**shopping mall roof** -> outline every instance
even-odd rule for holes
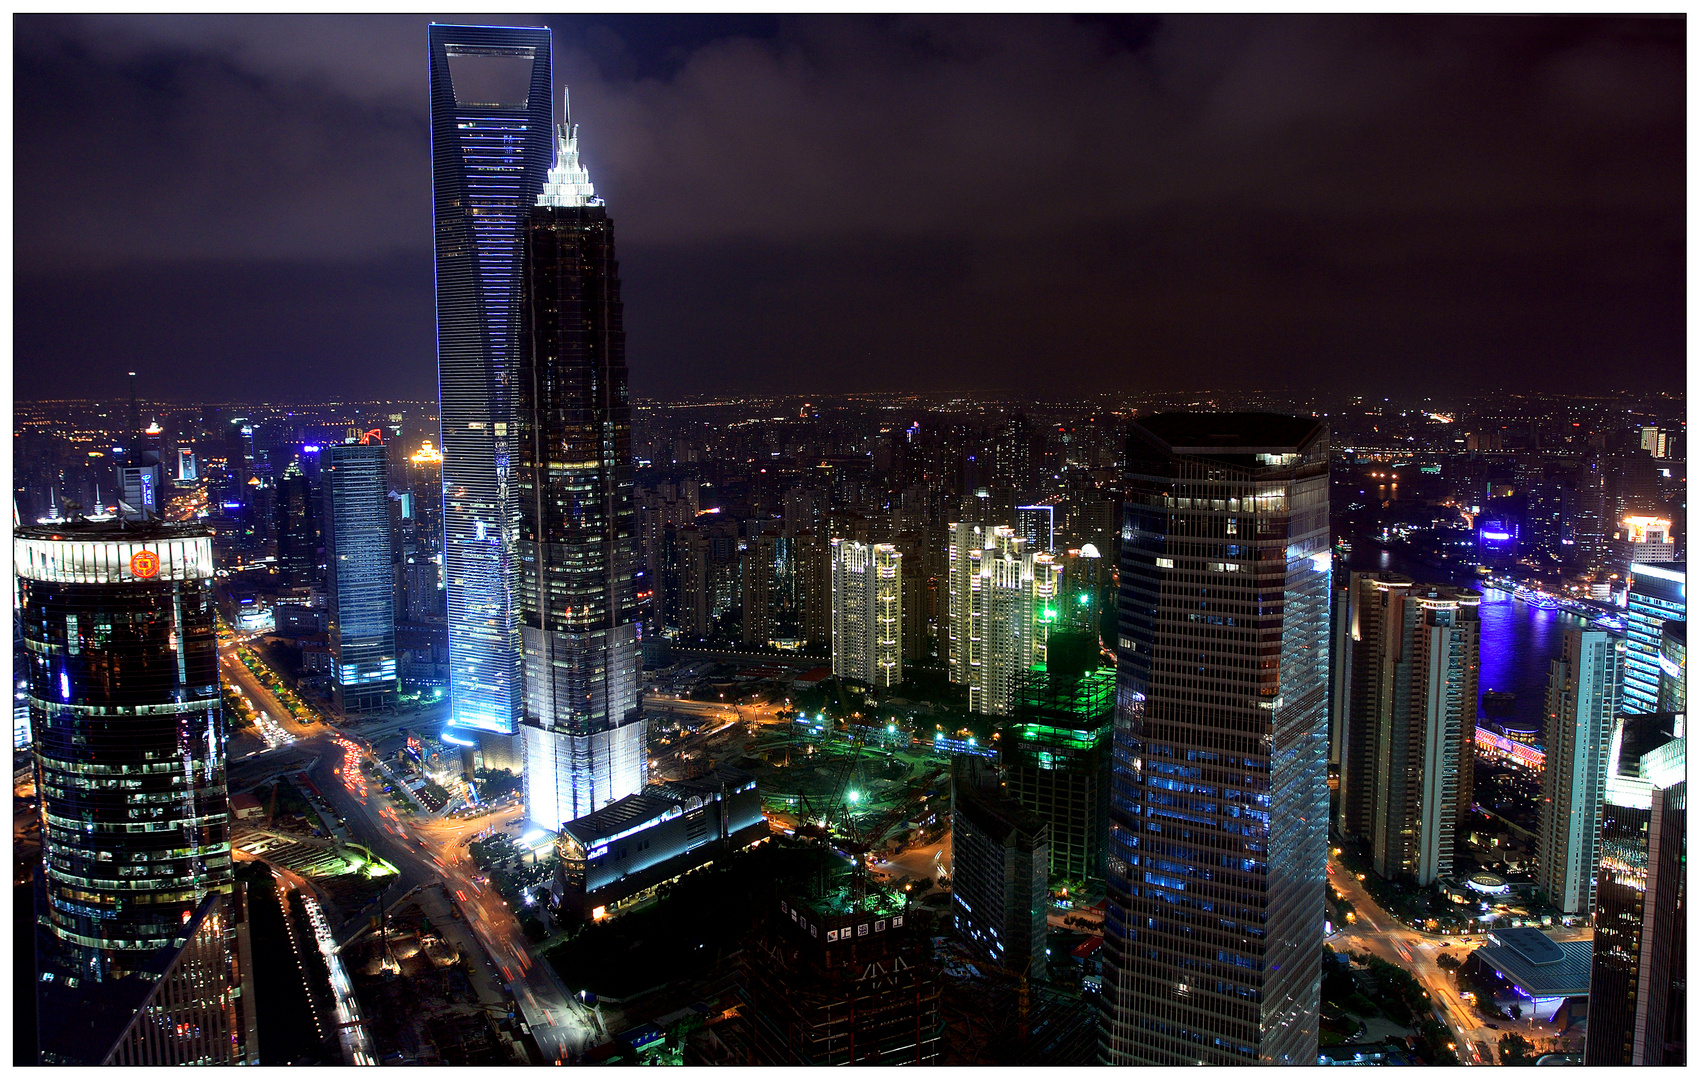
[[[1488,936],[1493,944],[1477,949],[1476,956],[1479,962],[1490,967],[1529,996],[1536,999],[1585,996],[1588,992],[1592,949],[1592,941],[1556,941],[1538,929],[1525,927],[1496,930]]]

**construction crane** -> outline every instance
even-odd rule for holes
[[[1018,990],[1018,1041],[1023,1044],[1027,1041],[1031,998],[1029,980],[1029,970],[1032,962],[1030,956],[1019,971],[997,965],[992,962],[976,958],[970,961],[978,969],[996,972],[1016,979]]]

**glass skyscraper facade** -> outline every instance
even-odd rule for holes
[[[234,890],[210,537],[204,529],[182,525],[77,522],[16,529],[13,552],[27,662],[34,768],[41,802],[42,861],[37,890],[37,981],[43,1062],[97,1064],[147,996],[157,958],[182,946],[179,937],[210,897]],[[202,988],[222,1010],[243,1007],[233,985]],[[225,918],[226,948],[234,950],[238,928]],[[244,1020],[231,1018],[227,1030],[245,1031]],[[241,1061],[241,1045],[228,1048]]]
[[[552,87],[550,36],[548,29],[431,25],[429,33],[444,535],[443,563],[448,609],[452,711],[447,738],[471,746],[476,732],[513,735],[521,712],[521,643],[517,589],[518,492],[513,473],[519,347],[523,230],[529,212],[542,189],[551,155]]]
[[[647,748],[638,687],[640,668],[636,525],[624,331],[612,221],[578,161],[576,131],[569,119],[559,130],[558,160],[526,225],[516,461],[520,503],[521,615],[525,672],[521,731],[527,818],[551,831],[642,789],[647,775]]]
[[[398,692],[394,623],[394,577],[389,530],[386,446],[374,442],[335,444],[325,447],[322,480],[325,496],[324,530],[329,588],[329,643],[333,661],[332,686],[335,706],[343,712],[361,712],[396,704]]]
[[[1625,712],[1650,713],[1658,710],[1661,667],[1659,662],[1663,624],[1668,620],[1685,620],[1685,563],[1631,564],[1631,581],[1627,595],[1627,610],[1623,618],[1626,642],[1622,676],[1622,707]]]
[[[1315,1064],[1318,1045],[1328,804],[1327,747],[1329,581],[1327,428],[1315,419],[1259,414],[1164,414],[1135,421],[1129,438],[1124,504],[1116,714],[1114,720],[1100,1057],[1106,1064]]]

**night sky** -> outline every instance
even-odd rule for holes
[[[1685,323],[1685,23],[1680,19],[1393,17],[781,18],[590,16],[551,18],[556,84],[570,83],[584,160],[617,225],[633,393],[638,395],[1000,389],[1050,398],[1102,391],[1234,386],[1457,394],[1480,389],[1681,390]],[[436,396],[426,17],[59,17],[15,16],[15,396],[118,397],[133,367],[154,399],[315,401]],[[436,21],[538,25],[539,17],[442,17]]]

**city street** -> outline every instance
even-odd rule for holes
[[[1485,935],[1443,935],[1412,931],[1376,904],[1356,876],[1331,857],[1328,864],[1328,880],[1356,910],[1356,922],[1338,930],[1328,941],[1337,951],[1368,952],[1408,970],[1428,993],[1455,1039],[1459,1060],[1465,1064],[1495,1064],[1494,1051],[1500,1036],[1512,1031],[1534,1041],[1551,1040],[1559,1033],[1552,1025],[1528,1018],[1518,1021],[1495,1019],[1496,1029],[1458,994],[1451,972],[1437,966],[1439,957],[1450,951],[1459,959],[1486,941]],[[1592,939],[1592,928],[1556,928],[1551,935],[1558,940]]]

